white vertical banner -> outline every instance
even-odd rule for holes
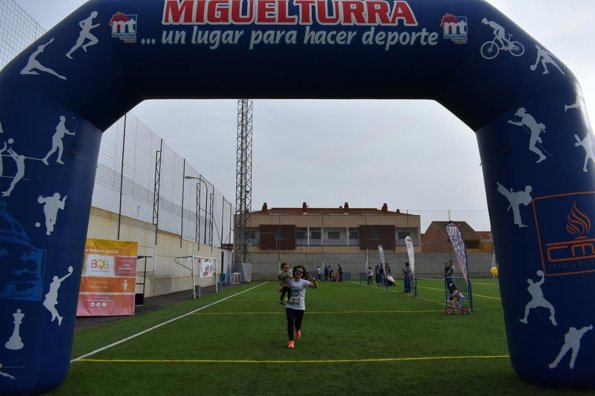
[[[415,264],[414,249],[412,240],[410,236],[406,236],[405,241],[410,267],[412,274],[415,274]]]
[[[379,244],[378,247],[378,251],[380,263],[382,267],[384,276],[386,276],[386,265],[384,251],[382,245]]]
[[[384,266],[385,259],[384,252],[382,245],[379,244],[378,247],[378,251],[380,264],[382,264]]]
[[[457,224],[453,222],[446,223],[446,232],[449,237],[460,269],[466,282],[468,281],[467,260],[465,244],[460,230]]]

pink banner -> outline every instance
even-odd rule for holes
[[[134,310],[134,295],[122,295],[99,293],[101,294],[89,294],[79,295],[77,310],[77,316],[129,316],[134,315],[135,311]]]

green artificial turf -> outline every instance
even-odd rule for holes
[[[559,394],[560,390],[540,387],[523,381],[514,372],[509,361],[498,287],[494,279],[474,280],[474,311],[468,315],[447,316],[444,312],[444,290],[442,280],[419,280],[417,298],[401,293],[401,285],[387,289],[350,282],[321,282],[319,289],[308,289],[302,336],[292,351],[287,348],[286,324],[283,305],[278,304],[277,282],[254,282],[152,312],[77,332],[74,339],[73,360],[173,319],[178,319],[72,363],[69,375],[63,384],[50,394],[57,395],[281,395],[289,393],[304,395],[389,395],[430,395]],[[587,394],[577,390],[566,393]]]

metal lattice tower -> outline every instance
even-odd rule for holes
[[[251,208],[252,192],[252,150],[253,128],[253,100],[249,99],[238,99],[237,124],[236,187],[236,209],[234,227],[235,232],[234,255],[234,264],[237,270],[238,264],[249,262],[248,253],[248,247],[250,239],[249,220]]]

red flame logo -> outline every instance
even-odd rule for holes
[[[566,229],[569,233],[577,238],[581,237],[585,237],[589,232],[591,228],[591,221],[589,217],[580,211],[577,207],[575,202],[567,219]]]

